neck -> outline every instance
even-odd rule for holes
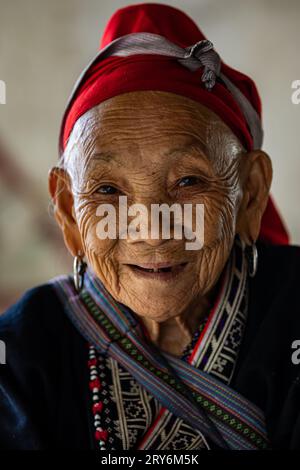
[[[151,341],[163,351],[176,356],[181,356],[185,348],[190,342],[196,330],[198,329],[201,322],[211,310],[215,300],[219,283],[217,284],[206,297],[196,298],[191,305],[181,313],[173,316],[165,321],[158,322],[150,318],[142,317],[142,320],[148,332]]]

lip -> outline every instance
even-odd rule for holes
[[[138,266],[145,269],[156,269],[174,267],[182,264],[185,262],[181,263],[175,263],[177,264],[170,262],[162,262],[158,263],[133,263],[130,265],[137,266]]]
[[[173,280],[179,276],[185,269],[188,263],[184,262],[175,264],[173,263],[163,262],[165,263],[148,263],[128,264],[125,265],[133,272],[135,276],[146,279],[158,280],[163,281],[169,281]],[[145,271],[148,269],[168,269],[168,271],[161,271],[157,272],[151,271]]]

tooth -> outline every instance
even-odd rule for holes
[[[152,270],[156,273],[159,272],[159,269],[154,269]]]

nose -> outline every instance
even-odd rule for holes
[[[148,225],[141,228],[141,226],[136,227],[132,229],[129,223],[127,242],[131,244],[143,242],[152,247],[159,246],[171,240],[172,238],[171,234],[169,238],[163,237],[162,228],[161,224],[157,227],[156,233],[151,233],[151,219]]]
[[[138,220],[132,226],[132,219],[129,223],[127,240],[130,244],[143,242],[150,246],[155,247],[162,245],[173,240],[173,228],[174,224],[172,215],[170,218],[160,212],[158,213],[154,210],[152,213],[152,204],[143,204],[143,211],[139,211]],[[159,203],[154,203],[157,205],[166,204],[164,201]]]
[[[144,243],[152,247],[156,247],[160,246],[164,244],[168,241],[170,241],[171,240],[161,238],[157,239],[153,239],[149,237],[148,238],[144,238],[140,237],[142,238],[134,239],[128,238],[127,241],[129,244]]]

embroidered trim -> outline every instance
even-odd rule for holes
[[[167,373],[165,373],[151,365],[142,353],[138,351],[132,341],[127,338],[121,337],[117,330],[100,309],[91,297],[87,291],[82,291],[81,297],[90,312],[97,321],[101,325],[112,340],[118,342],[122,349],[132,356],[135,360],[139,362],[146,368],[152,372],[158,377],[162,379],[170,385],[175,390],[185,395],[185,390],[181,383],[177,382],[174,377]],[[247,438],[252,442],[256,444],[258,448],[264,449],[267,448],[267,444],[263,438],[254,427],[246,425],[237,415],[223,409],[217,405],[216,401],[210,400],[207,396],[194,392],[192,392],[197,402],[201,404],[206,410],[220,422],[226,423],[242,436]]]

